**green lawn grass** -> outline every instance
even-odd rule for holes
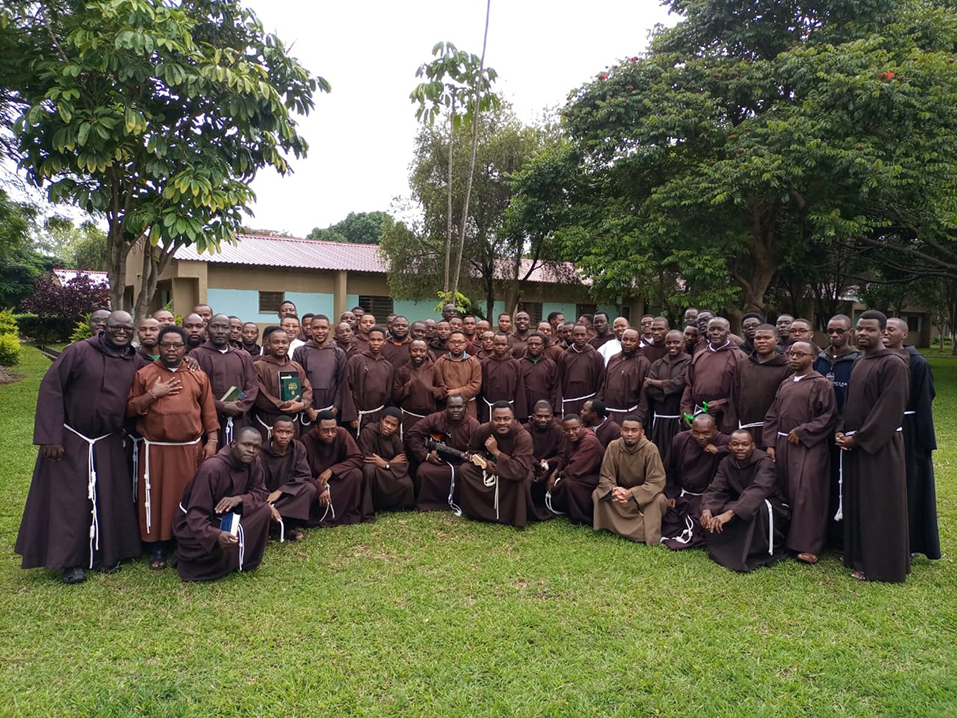
[[[173,570],[152,573],[141,560],[113,576],[94,574],[83,586],[63,586],[57,573],[21,570],[12,550],[37,450],[30,445],[37,384],[50,361],[25,346],[21,383],[0,387],[0,545],[0,715],[203,716],[407,715],[412,716],[957,716],[957,573],[953,559],[957,513],[957,360],[936,357],[939,512],[945,558],[935,563],[920,558],[904,586],[854,583],[833,554],[813,568],[789,561],[742,576],[713,564],[702,550],[674,554],[554,521],[520,530],[472,522],[445,514],[385,514],[374,524],[311,532],[301,544],[270,544],[261,569],[210,584],[182,584]]]

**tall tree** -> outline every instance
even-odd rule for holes
[[[490,90],[492,82],[498,77],[494,68],[484,68],[484,44],[482,57],[459,50],[450,42],[439,42],[432,49],[433,61],[421,65],[416,72],[416,77],[425,78],[410,94],[411,101],[418,105],[415,116],[425,125],[431,128],[443,112],[447,113],[448,129],[447,133],[449,159],[455,150],[455,136],[463,121],[470,121],[477,112],[497,106],[499,100]],[[446,241],[445,245],[443,291],[449,293],[450,260],[453,240],[453,169],[454,161],[447,161],[446,208]]]
[[[50,200],[70,202],[106,218],[112,306],[122,306],[126,277],[126,258],[135,242],[143,242],[142,289],[135,301],[136,315],[144,314],[160,276],[178,247],[193,244],[201,252],[231,242],[254,195],[248,186],[260,169],[268,166],[283,174],[290,170],[287,155],[304,156],[308,145],[297,132],[294,115],[309,113],[316,90],[329,91],[328,83],[312,75],[293,58],[276,36],[266,33],[256,16],[236,0],[192,0],[188,3],[168,3],[161,0],[106,0],[40,7],[40,28],[24,23],[24,30],[41,31],[50,41],[37,48],[36,56],[24,59],[31,70],[21,92],[29,94],[30,106],[17,121],[20,163],[33,183],[47,186]]]
[[[957,156],[957,75],[953,63],[957,25],[953,11],[916,0],[673,0],[666,4],[683,19],[673,28],[657,28],[647,54],[618,63],[573,92],[562,116],[571,141],[564,154],[570,203],[553,230],[564,237],[567,249],[600,284],[646,284],[663,268],[682,280],[671,285],[676,297],[688,286],[740,309],[763,311],[772,277],[786,262],[802,262],[811,241],[884,236],[888,228],[923,219],[922,231],[953,216],[953,190]],[[934,206],[917,215],[929,196]]]
[[[463,254],[463,293],[477,291],[484,297],[487,311],[491,313],[498,289],[497,284],[504,280],[510,299],[518,295],[521,283],[528,280],[531,270],[515,275],[523,257],[531,256],[533,268],[554,256],[542,248],[543,234],[511,232],[506,226],[506,214],[513,196],[511,180],[548,139],[543,132],[520,123],[506,104],[489,112],[480,127],[476,152],[476,169]],[[394,296],[412,299],[433,298],[432,290],[441,281],[440,260],[445,246],[447,171],[449,141],[444,131],[426,126],[418,133],[410,176],[411,197],[421,210],[421,216],[408,221],[386,220],[379,249],[389,265],[389,284]],[[453,221],[458,226],[463,218],[466,170],[471,160],[467,139],[471,136],[472,126],[464,122],[457,130],[453,156]],[[396,210],[392,215],[403,216],[414,213]]]

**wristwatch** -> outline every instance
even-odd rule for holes
[[[387,462],[384,468],[387,470],[390,470],[391,466],[390,463]]]

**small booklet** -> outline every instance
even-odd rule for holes
[[[239,388],[235,386],[231,386],[223,395],[220,400],[222,402],[233,402],[245,398],[244,392]]]
[[[238,535],[240,519],[240,515],[233,512],[222,515],[221,524],[221,530],[229,533],[234,536]]]
[[[302,383],[297,371],[279,371],[280,387],[280,397],[281,401],[301,401]]]

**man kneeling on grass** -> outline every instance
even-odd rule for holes
[[[763,565],[770,565],[785,556],[783,550],[791,512],[778,487],[774,462],[765,452],[757,449],[750,433],[746,430],[737,430],[730,435],[730,455],[721,460],[714,478],[702,496],[700,522],[705,531],[711,559],[732,570],[746,572]]]
[[[264,483],[262,466],[258,461],[262,440],[258,429],[243,426],[228,446],[203,463],[186,487],[173,524],[173,533],[178,543],[176,551],[177,567],[183,581],[214,580],[237,570],[253,570],[260,564],[268,538],[272,508],[267,502],[268,492]],[[224,529],[224,516],[229,516],[233,522],[228,531]]]

